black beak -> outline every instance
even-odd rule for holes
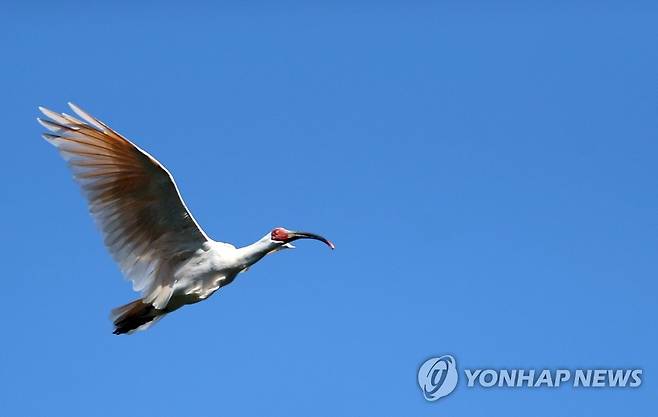
[[[289,237],[287,241],[289,242],[300,239],[312,239],[317,240],[323,242],[331,248],[331,249],[335,249],[335,245],[327,239],[319,235],[313,233],[305,232],[289,232],[288,235]]]

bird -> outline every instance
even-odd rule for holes
[[[158,160],[104,123],[72,103],[68,103],[75,116],[38,107],[46,118],[37,118],[38,122],[50,132],[41,135],[46,141],[55,146],[72,171],[87,200],[90,212],[104,237],[104,243],[126,278],[132,282],[133,290],[140,293],[140,298],[112,310],[110,317],[114,326],[113,334],[128,334],[147,329],[165,316],[184,306],[197,303],[207,299],[219,289],[231,283],[240,274],[267,255],[294,247],[291,242],[302,239],[312,239],[322,242],[332,249],[336,246],[329,240],[318,234],[276,227],[252,244],[241,247],[211,239],[201,228],[188,209],[171,174]]]

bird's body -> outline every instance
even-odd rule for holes
[[[232,282],[235,277],[268,254],[287,248],[293,248],[290,242],[304,238],[320,240],[333,248],[333,244],[321,236],[305,232],[294,232],[281,228],[276,228],[253,244],[240,248],[210,239],[198,225],[183,202],[172,176],[157,160],[106,125],[70,103],[71,108],[81,119],[40,108],[51,120],[38,120],[42,125],[54,133],[43,135],[47,141],[56,146],[73,171],[89,202],[91,213],[104,235],[106,245],[126,277],[133,282],[133,288],[142,293],[143,298],[113,310],[112,318],[116,327],[114,333],[119,334],[146,328],[163,316],[183,306],[205,300],[220,288]]]
[[[232,282],[238,274],[246,270],[259,259],[259,253],[267,254],[266,248],[271,247],[272,251],[279,250],[275,245],[250,245],[243,248],[236,248],[231,244],[209,240],[200,248],[183,261],[174,273],[174,283],[171,297],[164,309],[171,311],[183,305],[196,303],[207,298],[220,288]]]

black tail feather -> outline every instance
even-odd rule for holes
[[[158,317],[162,315],[162,311],[157,309],[150,304],[143,303],[141,298],[130,303],[112,310],[111,318],[115,326],[113,333],[114,334],[118,335],[131,332],[138,329],[140,327],[153,321]]]

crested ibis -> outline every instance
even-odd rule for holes
[[[60,154],[67,162],[88,201],[90,212],[104,235],[104,242],[126,278],[132,281],[133,289],[141,293],[141,298],[112,310],[111,318],[114,324],[114,334],[123,334],[145,329],[166,315],[184,306],[205,300],[222,287],[231,283],[236,276],[267,255],[285,249],[294,247],[291,242],[300,239],[316,239],[334,249],[333,243],[320,235],[277,227],[251,245],[238,248],[231,244],[212,240],[201,228],[187,208],[169,171],[151,155],[102,122],[73,104],[68,103],[77,117],[38,107],[48,119],[37,118],[38,122],[51,132],[43,135],[44,139],[56,147]]]

